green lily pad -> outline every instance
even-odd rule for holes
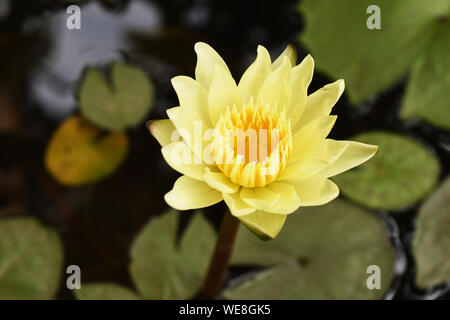
[[[179,244],[176,243],[177,223],[179,213],[171,211],[162,216],[152,219],[143,229],[136,238],[131,249],[131,256],[130,273],[136,287],[145,298],[152,299],[187,299],[193,297],[200,288],[207,271],[214,247],[216,237],[213,228],[199,212],[195,214],[183,235]]]
[[[63,251],[60,239],[56,232],[44,226],[34,218],[24,218],[0,219],[0,300],[7,299],[49,299],[53,298],[57,291],[59,286],[62,269],[63,257]]]
[[[407,137],[388,132],[376,131],[358,135],[350,139],[379,146],[379,151],[371,160],[351,170],[333,178],[345,196],[359,203],[372,208],[391,210],[403,209],[415,203],[431,191],[436,183],[439,175],[440,167],[439,163],[435,156],[422,145]]]
[[[122,63],[116,63],[112,65],[110,75],[110,81],[107,80],[102,72],[96,68],[91,68],[85,73],[80,86],[79,97],[79,101],[82,114],[89,120],[99,127],[111,130],[122,130],[136,125],[144,119],[150,110],[154,99],[153,86],[146,74],[138,68],[128,64]]]
[[[395,252],[389,241],[389,235],[387,227],[376,215],[341,200],[336,200],[326,206],[301,208],[296,212],[288,216],[285,227],[277,238],[268,242],[261,241],[245,228],[239,230],[232,261],[233,265],[256,265],[268,267],[252,278],[235,287],[226,290],[223,296],[229,299],[378,299],[383,297],[389,289],[394,273]],[[380,266],[380,289],[368,289],[367,280],[372,274],[367,272],[367,268],[372,265]]]
[[[82,284],[81,289],[74,291],[75,295],[78,300],[140,300],[139,296],[135,293],[129,289],[113,283],[90,283],[88,284]]]
[[[415,259],[417,267],[416,278],[416,284],[423,288],[433,286],[450,280],[450,183],[450,176],[443,183],[426,201],[421,207],[415,222],[416,228],[413,243],[413,255]]]
[[[123,132],[116,132],[104,134],[98,129],[79,116],[72,116],[63,122],[56,131],[48,144],[45,156],[45,166],[51,175],[62,184],[74,186],[84,184],[93,183],[106,177],[113,173],[122,163],[125,159],[128,152],[128,136]]]
[[[426,55],[417,60],[412,69],[401,112],[401,117],[405,119],[412,118],[421,118],[437,126],[450,129],[450,96],[447,91],[450,86],[450,22],[447,22],[448,27],[437,31],[436,39],[428,49]]]
[[[314,57],[318,68],[335,79],[344,78],[351,103],[359,104],[378,92],[387,89],[407,74],[413,65],[412,75],[402,113],[404,117],[419,116],[439,125],[450,128],[450,119],[447,109],[441,106],[449,106],[450,96],[445,94],[449,84],[449,59],[448,54],[450,39],[450,23],[448,19],[450,12],[450,0],[433,0],[433,5],[421,0],[400,1],[380,0],[305,0],[300,2],[299,8],[305,20],[306,27],[300,38]],[[365,13],[370,5],[377,5],[380,9],[380,29],[368,29],[366,22],[373,12]]]

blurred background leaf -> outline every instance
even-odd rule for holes
[[[113,283],[87,283],[81,285],[81,289],[74,290],[75,295],[78,300],[140,300],[139,296],[135,293],[129,289]]]
[[[415,222],[416,228],[413,244],[413,253],[417,266],[416,281],[417,285],[423,288],[437,285],[450,280],[450,177],[447,177],[440,187],[431,195],[421,207]]]
[[[399,210],[414,204],[432,190],[438,180],[440,169],[439,161],[426,147],[409,138],[393,133],[382,131],[374,131],[357,135],[349,139],[379,146],[379,150],[373,158],[360,166],[333,178],[344,195],[353,200],[366,206],[377,209]]]
[[[379,0],[305,0],[300,3],[299,9],[305,19],[306,27],[300,38],[314,57],[318,68],[335,79],[341,78],[345,79],[349,97],[353,104],[358,105],[379,91],[386,90],[399,80],[412,68],[412,73],[402,113],[404,118],[416,116],[423,118],[438,126],[450,129],[450,97],[446,92],[450,82],[450,77],[445,70],[449,69],[449,59],[448,51],[450,40],[450,25],[447,18],[450,13],[450,0],[435,0],[432,5],[422,0],[399,1]],[[365,14],[369,5],[378,5],[381,13],[381,30],[371,30],[366,27],[366,21],[370,14]]]
[[[185,299],[192,298],[200,288],[210,262],[215,242],[215,234],[212,227],[199,211],[195,213],[181,238],[177,244],[177,223],[180,213],[172,210],[159,217],[152,219],[137,236],[131,248],[131,263],[129,268],[134,284],[145,298],[152,299]]]
[[[416,60],[412,68],[401,112],[401,117],[407,119],[416,117],[421,118],[439,127],[450,129],[450,95],[448,91],[450,87],[450,23],[447,21],[445,26],[441,26],[435,33],[435,40],[428,46],[426,54]]]
[[[79,116],[72,116],[63,122],[54,134],[47,147],[45,158],[45,164],[49,172],[61,183],[67,185],[77,185],[95,182],[111,174],[124,160],[128,152],[128,139],[125,133],[120,132],[108,133],[104,133]]]
[[[223,292],[225,297],[231,299],[378,299],[383,298],[390,286],[394,273],[395,254],[390,242],[387,226],[375,215],[342,200],[336,200],[331,203],[320,207],[301,208],[296,212],[288,216],[286,225],[276,239],[266,242],[260,240],[243,227],[239,232],[232,260],[233,265],[250,265],[268,267],[252,278]],[[369,265],[379,265],[381,272],[381,290],[369,290],[365,282],[370,275],[365,272]]]
[[[79,100],[81,112],[88,119],[101,128],[112,130],[122,130],[136,125],[145,119],[151,108],[154,99],[153,86],[145,73],[137,67],[122,63],[115,63],[111,65],[110,79],[106,79],[104,74],[97,68],[91,68],[87,70],[80,85]]]
[[[55,231],[43,225],[34,218],[22,217],[18,218],[0,219],[0,299],[52,299],[58,290],[62,270],[63,258],[63,248],[59,237]]]

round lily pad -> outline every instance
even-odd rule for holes
[[[62,271],[63,256],[62,245],[59,237],[56,232],[44,226],[34,218],[24,218],[0,219],[0,300],[7,299],[52,299],[57,292]]]
[[[143,120],[150,110],[154,99],[153,86],[146,74],[137,67],[124,63],[116,63],[111,66],[110,78],[106,79],[104,74],[98,68],[91,68],[85,73],[80,86],[79,97],[79,101],[82,114],[89,120],[101,128],[112,130],[122,130],[134,126]]]
[[[63,122],[56,131],[48,144],[45,156],[45,164],[47,169],[57,181],[66,185],[78,185],[95,182],[109,175],[118,168],[125,158],[128,152],[128,138],[124,132],[105,133],[95,127],[79,116],[72,116]]]
[[[438,179],[440,168],[437,158],[424,146],[408,137],[388,132],[376,131],[360,134],[350,139],[379,146],[379,151],[371,160],[351,170],[333,178],[344,195],[353,200],[368,207],[379,209],[394,210],[403,209],[415,203],[431,191]]]
[[[450,181],[450,176],[443,183],[426,201],[419,210],[419,213],[415,222],[416,226],[413,243],[413,255],[415,259],[417,267],[416,276],[416,284],[420,287],[424,288],[433,286],[450,280]]]
[[[268,242],[261,241],[245,228],[240,228],[236,242],[232,260],[233,265],[246,265],[267,267],[247,280],[226,290],[223,295],[230,299],[380,299],[388,292],[394,273],[395,253],[389,239],[389,232],[385,223],[374,214],[342,200],[336,200],[324,206],[302,208],[288,216],[285,226],[277,238]],[[378,275],[380,283],[373,282]]]

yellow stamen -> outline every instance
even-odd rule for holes
[[[221,115],[216,127],[216,131],[212,149],[212,154],[220,170],[235,183],[245,187],[261,187],[275,180],[285,167],[292,150],[291,126],[290,119],[286,120],[285,105],[280,113],[276,103],[259,106],[255,105],[252,99],[239,110],[235,105],[227,108],[225,113]]]

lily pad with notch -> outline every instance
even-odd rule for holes
[[[324,206],[302,208],[288,216],[286,225],[277,238],[268,242],[261,241],[243,227],[239,231],[232,260],[233,265],[251,265],[266,266],[265,270],[259,272],[254,276],[238,285],[224,291],[223,296],[228,299],[381,299],[389,289],[394,272],[395,253],[389,239],[389,232],[384,222],[374,214],[342,200],[336,200]],[[372,265],[378,266],[380,271],[380,289],[370,290],[367,285],[367,280],[372,275],[367,273],[367,268]]]
[[[102,128],[113,131],[122,130],[136,125],[142,121],[150,111],[154,98],[154,91],[153,86],[149,78],[141,69],[126,63],[113,63],[111,68],[108,80],[99,68],[90,68],[84,73],[79,90],[79,100],[81,112],[86,118],[96,125]]]
[[[131,261],[129,268],[132,279],[139,292],[147,299],[185,299],[192,298],[200,288],[207,270],[212,255],[215,242],[215,233],[213,228],[200,212],[195,213],[177,244],[177,230],[179,213],[173,210],[151,220],[136,237],[130,251]]]

